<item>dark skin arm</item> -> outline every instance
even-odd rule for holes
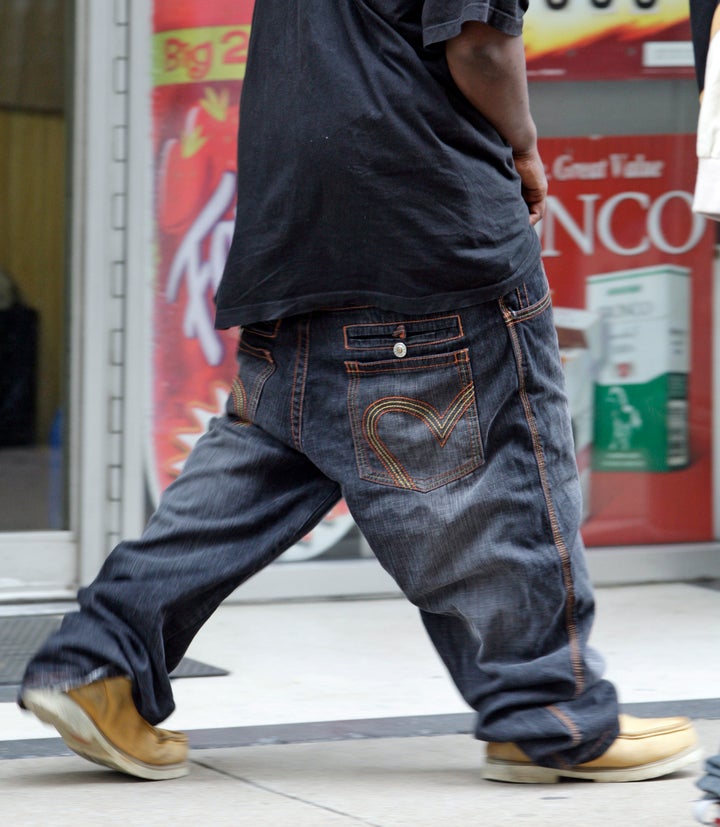
[[[461,33],[446,43],[446,58],[452,76],[459,89],[474,107],[492,124],[511,147],[516,168],[521,178],[523,197],[528,205],[530,224],[536,224],[544,215],[547,190],[547,181],[537,146],[537,131],[530,112],[523,41],[521,37],[508,36],[488,25],[476,22],[464,23]]]

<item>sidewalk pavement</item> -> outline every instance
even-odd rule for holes
[[[0,704],[0,808],[7,825],[246,825],[276,827],[355,825],[436,827],[547,825],[679,827],[692,824],[692,804],[700,795],[694,784],[702,769],[699,765],[665,779],[631,784],[566,782],[556,785],[514,785],[483,781],[479,774],[485,747],[467,735],[472,720],[425,638],[414,610],[400,599],[223,606],[195,640],[188,656],[231,670],[227,677],[181,679],[174,684],[178,709],[167,725],[188,730],[192,744],[190,776],[166,782],[141,782],[95,766],[67,752],[55,734],[9,703]],[[617,683],[622,701],[633,715],[689,714],[694,718],[707,754],[720,749],[720,648],[720,591],[687,583],[598,589],[598,620],[593,640],[608,660],[608,675]]]
[[[29,827],[52,825],[209,825],[235,827],[341,827],[347,825],[446,827],[500,827],[576,825],[580,827],[646,825],[654,827],[678,827],[692,824],[692,802],[698,798],[692,770],[665,779],[631,784],[598,784],[568,781],[557,785],[516,785],[483,781],[479,769],[483,746],[464,735],[443,736],[377,739],[200,750],[193,751],[190,776],[166,782],[141,782],[104,770],[75,757],[20,759],[0,762],[1,807],[5,824]],[[720,721],[697,721],[706,750],[715,750],[720,742]]]

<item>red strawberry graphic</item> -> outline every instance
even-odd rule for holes
[[[225,171],[235,169],[235,149],[238,121],[238,107],[229,105],[230,96],[227,87],[218,91],[208,86],[202,100],[187,112],[180,139],[169,139],[164,145],[159,165],[157,199],[157,211],[160,228],[168,234],[184,234],[198,213],[198,209],[206,202]]]

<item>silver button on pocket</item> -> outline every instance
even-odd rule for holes
[[[405,344],[401,342],[397,342],[393,347],[393,352],[395,356],[401,358],[405,356],[407,352],[407,348]]]

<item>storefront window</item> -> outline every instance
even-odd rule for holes
[[[66,5],[62,0],[49,1],[6,0],[0,7],[0,532],[65,528],[63,460],[63,402],[65,391],[65,279]]]

